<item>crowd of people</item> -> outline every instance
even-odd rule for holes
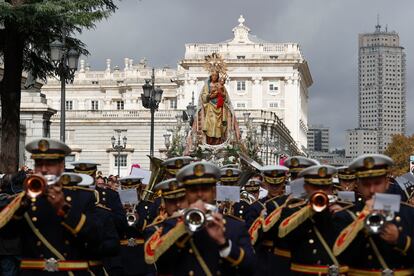
[[[374,154],[360,156],[344,167],[333,167],[302,156],[292,156],[285,160],[284,165],[274,165],[250,167],[248,163],[227,165],[222,167],[187,156],[175,157],[162,161],[160,170],[154,171],[149,184],[143,184],[140,176],[103,176],[95,162],[83,160],[72,163],[74,170],[65,171],[65,158],[72,150],[60,141],[45,138],[30,142],[25,146],[34,161],[34,169],[23,168],[15,175],[2,176],[0,203],[0,275],[248,275],[414,275],[414,209],[410,202],[412,195],[406,193],[388,173],[394,161],[385,155]]]

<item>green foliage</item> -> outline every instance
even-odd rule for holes
[[[403,134],[393,135],[392,141],[387,147],[385,154],[391,157],[394,161],[394,165],[392,168],[391,172],[394,176],[398,176],[409,172],[409,161],[410,155],[414,155],[414,135],[409,136],[401,135]]]
[[[23,67],[25,71],[31,71],[36,78],[44,79],[53,73],[54,67],[48,55],[50,51],[49,43],[56,39],[60,39],[65,33],[66,37],[66,44],[68,48],[73,48],[86,55],[88,52],[84,43],[75,37],[77,34],[81,33],[83,29],[91,29],[95,27],[95,23],[107,17],[116,10],[116,6],[113,0],[9,0],[0,3],[0,21],[4,22],[5,29],[12,25],[18,30],[19,36],[24,46],[24,50]],[[2,35],[3,29],[0,33],[0,57],[4,56],[4,35]]]

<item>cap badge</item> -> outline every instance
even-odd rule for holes
[[[326,177],[327,173],[327,169],[326,167],[322,167],[320,168],[319,168],[318,172],[318,176],[321,177]]]
[[[233,171],[231,169],[227,169],[229,170],[226,170],[226,176],[232,176],[233,175]]]
[[[88,169],[87,168],[86,164],[80,164],[79,166],[80,170],[84,171],[84,170]]]
[[[71,179],[69,175],[62,175],[61,180],[62,185],[66,185],[70,184],[70,179]]]
[[[169,183],[169,189],[172,191],[176,190],[178,187],[178,183],[175,181],[173,181]]]
[[[374,167],[375,163],[374,158],[370,157],[368,157],[364,159],[363,162],[365,168],[370,169]]]
[[[46,152],[49,148],[49,142],[46,140],[40,140],[38,143],[38,147],[41,152]]]
[[[291,161],[291,166],[294,167],[298,167],[299,165],[299,160],[297,158],[293,158]]]
[[[183,160],[181,159],[179,159],[175,161],[175,165],[177,168],[181,168],[183,165]]]
[[[274,170],[272,172],[271,170],[271,175],[274,177],[276,177],[278,173],[278,171]]]
[[[200,164],[199,164],[195,166],[193,170],[195,175],[195,176],[199,177],[204,175],[205,174],[205,170],[204,165]]]

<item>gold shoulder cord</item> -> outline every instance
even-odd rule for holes
[[[389,268],[383,257],[375,243],[371,236],[368,237],[368,238],[370,245],[371,245],[374,252],[378,260],[383,268],[384,269],[386,270],[389,269]]]
[[[314,220],[312,218],[311,220],[313,224],[313,228],[315,232],[315,233],[319,240],[322,244],[325,250],[326,251],[333,262],[334,264],[335,265],[339,267],[339,263],[335,256],[334,255],[331,249],[328,245],[327,243],[319,231],[315,224]]]
[[[57,258],[61,260],[65,260],[65,258],[57,249],[53,247],[53,245],[48,242],[48,241],[35,226],[32,222],[27,212],[26,214],[25,212],[24,216],[29,226],[33,232],[39,239]],[[73,272],[69,271],[68,270],[68,275],[73,276],[74,276]]]
[[[389,268],[384,259],[378,248],[375,243],[371,236],[369,236],[368,239],[371,246],[378,260],[383,268],[384,269],[389,269]],[[354,213],[348,210],[347,210],[348,212],[355,221],[356,217]]]
[[[200,254],[200,253],[196,247],[192,238],[190,240],[191,249],[192,248],[197,259],[200,265],[204,272],[207,276],[212,276],[212,274],[210,270],[204,260]]]

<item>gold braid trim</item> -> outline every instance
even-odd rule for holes
[[[354,174],[350,175],[342,174],[338,174],[338,178],[342,180],[352,180],[356,179],[356,175]]]
[[[278,207],[267,216],[264,220],[263,225],[262,227],[264,232],[268,232],[279,220],[281,216],[282,210],[287,204],[287,203],[289,200],[289,198],[287,198],[285,202],[280,206]]]
[[[186,189],[185,188],[182,188],[178,189],[170,191],[162,192],[162,196],[165,197],[172,195],[185,193]]]
[[[186,229],[183,221],[178,221],[174,227],[164,235],[161,236],[163,229],[162,227],[157,230],[146,242],[144,246],[145,260],[147,264],[152,264],[156,262],[160,256],[172,246],[182,235],[186,234]]]
[[[239,248],[240,252],[239,257],[236,259],[234,259],[229,256],[225,258],[225,259],[231,263],[231,266],[238,266],[242,261],[245,255],[245,253],[242,247]]]
[[[366,178],[373,177],[382,176],[387,174],[387,169],[373,169],[371,170],[356,172],[356,176],[359,178]]]
[[[84,225],[86,221],[86,217],[85,214],[81,214],[81,217],[76,227],[74,228],[70,227],[69,225],[64,222],[61,223],[64,227],[68,229],[73,235],[77,235],[80,231]]]
[[[310,184],[319,185],[330,185],[332,184],[332,180],[331,178],[327,179],[310,178],[305,178],[305,182]]]
[[[65,154],[53,153],[55,154],[49,153],[36,153],[31,155],[31,159],[57,159],[64,158],[65,156]]]
[[[282,221],[279,227],[279,232],[278,234],[280,238],[282,238],[289,234],[289,233],[295,229],[314,214],[314,212],[311,206],[307,205],[302,208],[291,215]]]
[[[19,208],[21,204],[21,201],[25,194],[25,192],[22,192],[18,194],[17,195],[0,213],[0,229],[3,227],[14,217],[17,219],[22,219],[14,215],[15,213]]]
[[[259,235],[259,231],[262,226],[263,222],[263,218],[261,214],[252,224],[249,229],[248,231],[250,238],[251,244],[254,245],[257,241]]]
[[[210,178],[205,178],[189,179],[182,182],[186,185],[203,184],[215,184],[217,181],[217,179],[212,177]]]
[[[363,229],[366,216],[370,213],[369,212],[367,208],[366,206],[361,212],[357,218],[349,225],[346,228],[345,227],[337,238],[334,245],[333,250],[334,255],[337,256],[343,252],[355,238],[360,230]]]
[[[94,174],[97,170],[96,169],[90,170],[84,170],[74,169],[74,172],[77,173],[90,175]]]
[[[286,177],[284,176],[275,178],[267,176],[264,176],[265,183],[266,182],[270,184],[273,184],[278,185],[276,184],[281,184],[285,181]]]

